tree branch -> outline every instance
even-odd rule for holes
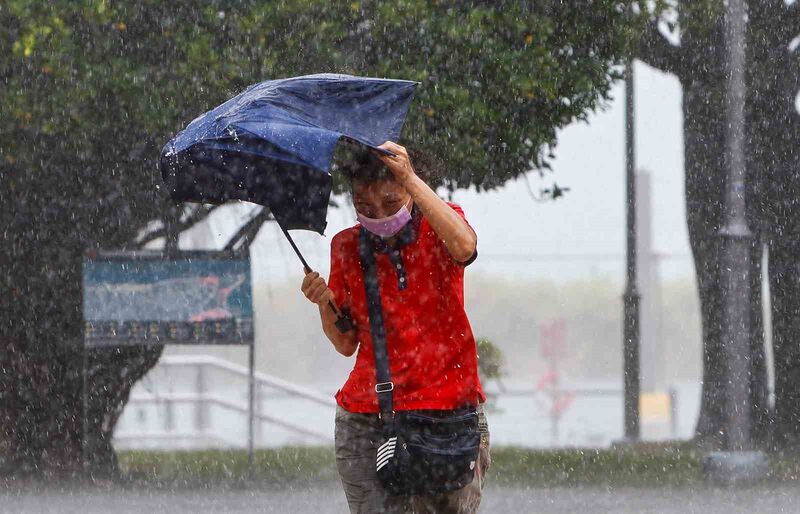
[[[210,205],[212,206],[201,205],[196,209],[184,220],[177,224],[175,230],[179,233],[190,228],[196,224],[202,221],[220,205]],[[147,234],[136,241],[136,246],[142,248],[148,243],[159,238],[166,237],[167,233],[167,226],[162,227]]]
[[[195,224],[198,223],[208,217],[208,215],[221,205],[212,205],[208,206],[204,205],[201,205],[191,213],[183,220],[180,223],[182,230],[188,229]]]
[[[790,39],[800,35],[800,1],[796,1],[791,4],[785,6],[785,12],[783,17],[784,21],[784,26],[788,32]]]
[[[247,251],[264,222],[272,219],[270,208],[263,207],[260,212],[243,225],[225,246],[225,251],[230,251],[243,252]],[[237,247],[240,242],[242,244]]]
[[[671,73],[675,75],[680,79],[684,74],[685,65],[683,52],[680,46],[676,46],[669,42],[659,29],[657,20],[651,20],[643,32],[634,48],[634,56],[649,65],[667,73]]]
[[[168,255],[172,255],[178,253],[179,243],[179,237],[181,230],[178,220],[180,215],[176,212],[177,208],[172,208],[165,214],[164,219],[165,242],[164,249]]]

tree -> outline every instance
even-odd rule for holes
[[[535,3],[462,1],[442,4],[420,1],[331,3],[318,0],[279,2],[216,0],[201,3],[187,0],[109,3],[105,0],[58,0],[47,2],[11,0],[0,5],[0,168],[3,180],[0,276],[3,330],[0,336],[0,434],[8,448],[9,470],[74,472],[80,456],[81,260],[86,248],[133,248],[160,239],[168,250],[177,250],[179,233],[204,219],[214,206],[176,206],[166,198],[155,166],[161,145],[187,122],[250,84],[261,80],[326,71],[405,78],[422,81],[404,136],[412,145],[435,151],[449,166],[441,181],[450,187],[492,188],[533,168],[547,169],[548,149],[554,147],[556,130],[596,109],[607,96],[631,29],[627,2],[604,0],[578,10],[555,0]],[[110,437],[133,384],[159,359],[161,347],[94,352],[90,355],[89,455],[94,472],[114,472],[116,465]],[[234,235],[228,246],[246,245],[270,214],[264,209]]]
[[[776,387],[775,417],[779,445],[799,436],[800,398],[797,394],[800,360],[796,347],[798,291],[793,255],[797,248],[796,200],[798,154],[795,143],[798,132],[798,114],[793,102],[800,88],[796,47],[790,44],[800,30],[800,5],[787,5],[781,0],[761,0],[748,3],[747,66],[747,176],[748,221],[756,242],[752,250],[751,319],[751,388],[756,439],[766,441],[770,428],[761,290],[761,266],[763,251],[768,250]],[[721,312],[722,305],[719,260],[719,231],[722,220],[726,171],[725,130],[725,68],[724,9],[722,1],[706,0],[699,2],[678,2],[673,13],[678,20],[662,32],[655,17],[641,38],[634,54],[648,64],[678,77],[683,89],[684,137],[687,222],[699,288],[704,343],[703,360],[704,377],[700,416],[696,431],[698,438],[713,442],[724,436],[722,367]],[[669,29],[681,40],[674,45],[667,36]]]

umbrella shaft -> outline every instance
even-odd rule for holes
[[[286,228],[279,222],[278,223],[281,229],[291,246],[303,265],[306,274],[310,273],[313,271],[305,259],[302,255],[290,234]],[[332,310],[337,316],[342,317],[342,314],[333,302],[329,300],[328,304]]]
[[[293,239],[286,228],[278,221],[279,226],[290,244],[292,248],[300,260],[303,265],[305,272],[309,273],[313,271],[299,250]]]

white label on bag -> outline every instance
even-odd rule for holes
[[[379,447],[377,452],[376,467],[378,471],[387,464],[388,464],[389,460],[393,457],[397,439],[396,437],[392,437]]]

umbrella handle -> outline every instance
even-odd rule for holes
[[[333,311],[337,315],[337,319],[335,325],[340,333],[345,333],[353,329],[354,325],[351,316],[346,312],[337,308],[333,302],[329,300],[328,304]]]

